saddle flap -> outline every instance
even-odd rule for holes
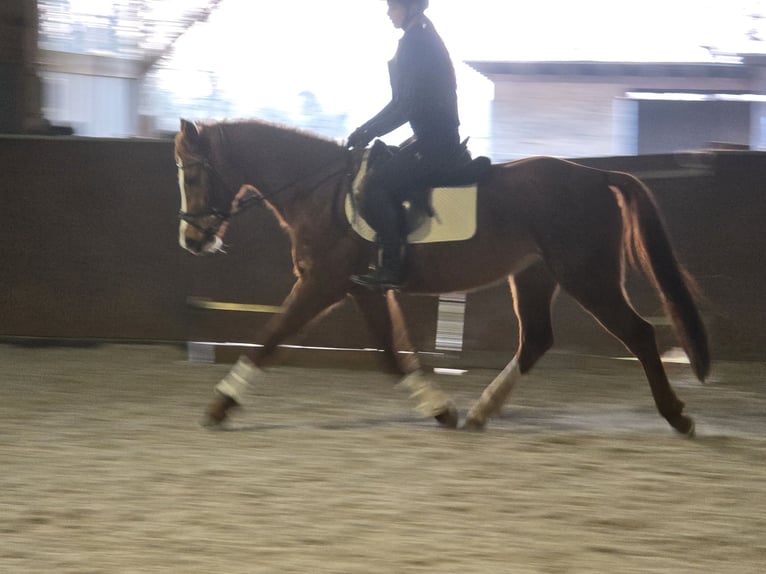
[[[408,234],[407,241],[413,244],[469,240],[475,235],[477,227],[477,185],[454,187],[441,187],[432,189],[432,204],[435,215],[431,217],[416,217],[415,226]],[[345,210],[348,221],[357,234],[371,242],[375,241],[375,232],[359,214],[352,193],[346,195]]]
[[[478,183],[490,169],[491,163],[488,157],[480,156],[440,175],[431,188],[420,193],[413,194],[413,199],[405,205],[409,230],[407,239],[408,243],[425,243],[468,240],[476,234],[477,195]],[[375,232],[364,219],[359,212],[356,205],[361,184],[371,165],[393,154],[394,150],[381,141],[377,139],[373,145],[364,152],[363,158],[353,182],[351,192],[347,194],[345,205],[346,216],[353,229],[361,236],[370,242],[375,240]]]

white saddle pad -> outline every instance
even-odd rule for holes
[[[454,187],[440,187],[432,189],[432,204],[435,216],[422,218],[420,224],[408,234],[408,243],[424,243],[468,240],[473,237],[476,231],[476,215],[477,185]],[[358,195],[359,185],[366,171],[366,158],[354,181],[353,193],[346,196],[345,210],[348,221],[357,234],[369,241],[374,241],[376,233],[357,211],[354,198]]]

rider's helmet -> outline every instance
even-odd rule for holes
[[[429,5],[429,0],[393,0],[401,4],[413,6],[421,12],[425,11]]]

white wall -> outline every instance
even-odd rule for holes
[[[46,118],[55,124],[72,126],[76,135],[102,137],[132,137],[138,132],[137,103],[138,79],[97,76],[59,72],[42,72],[44,101],[43,107]]]

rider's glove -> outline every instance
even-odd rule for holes
[[[346,146],[349,148],[363,148],[375,137],[367,129],[363,127],[359,127],[348,137]]]

